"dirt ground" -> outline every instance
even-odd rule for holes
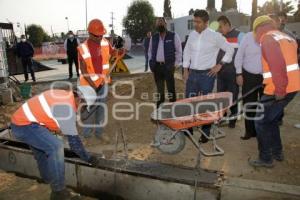
[[[116,135],[121,133],[121,126],[125,135],[128,146],[129,158],[134,159],[152,161],[192,167],[196,165],[197,150],[188,139],[184,150],[178,154],[174,155],[167,155],[150,146],[156,130],[156,124],[150,120],[150,116],[155,107],[154,100],[152,95],[156,90],[153,78],[151,74],[147,74],[141,77],[125,78],[126,82],[118,82],[115,88],[115,94],[123,96],[130,95],[134,91],[133,98],[125,99],[119,99],[110,92],[108,99],[108,123],[104,130],[104,134],[110,141],[99,140],[94,137],[84,141],[84,142],[90,152],[103,152],[109,159],[114,153],[116,142]],[[300,122],[300,95],[298,95],[286,109],[285,114],[284,123],[281,127],[282,138],[286,159],[284,162],[275,162],[275,167],[272,169],[256,169],[249,166],[246,160],[257,157],[257,143],[255,139],[244,141],[240,140],[240,136],[244,134],[244,124],[243,120],[239,120],[235,129],[230,129],[226,127],[220,128],[227,133],[225,138],[218,140],[218,144],[225,150],[225,155],[217,157],[201,157],[201,168],[223,171],[225,176],[273,182],[300,186],[300,130],[293,127],[295,123]],[[113,119],[112,107],[121,102],[127,102],[134,106],[134,113],[120,113],[117,115],[123,117],[133,115],[134,119],[122,121]],[[14,104],[0,107],[0,126],[4,126],[10,115],[23,102],[19,102]],[[9,191],[13,189],[16,177],[10,175],[5,179],[10,184],[2,184],[1,174],[6,174],[0,171],[0,200],[1,198],[1,191]],[[178,98],[183,98],[184,86],[182,80],[176,79],[176,92],[179,93]],[[50,83],[33,85],[33,93],[36,94],[48,88]],[[118,144],[118,153],[124,154],[122,143]],[[209,149],[211,144],[206,144],[202,147]],[[34,190],[34,184],[27,189]],[[120,106],[126,110],[129,106]],[[43,186],[40,191],[44,191]]]

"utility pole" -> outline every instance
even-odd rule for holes
[[[283,0],[280,0],[280,10],[282,13],[283,9]]]
[[[114,16],[114,12],[111,12],[111,25],[110,23],[111,31],[111,36],[114,37],[114,18],[115,20]]]
[[[67,25],[68,31],[70,30],[69,27],[69,21],[68,17],[65,17],[66,21],[67,21]]]
[[[52,37],[54,37],[54,35],[52,26],[51,24],[51,29]]]
[[[85,8],[86,16],[84,17],[86,17],[85,21],[86,25],[86,31],[87,29],[87,25],[88,27],[87,20],[87,0],[85,0]]]

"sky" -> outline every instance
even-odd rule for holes
[[[86,0],[0,0],[0,22],[9,22],[14,23],[15,31],[18,35],[24,31],[24,25],[35,24],[41,25],[49,34],[54,33],[67,32],[69,22],[69,28],[74,31],[79,30],[85,30],[85,2]],[[111,12],[114,12],[114,17],[115,33],[122,34],[122,20],[126,14],[128,7],[133,0],[87,0],[88,19],[98,18],[103,21],[108,30],[111,23]],[[173,17],[178,17],[185,16],[191,8],[200,8],[205,9],[207,0],[171,0],[171,2]],[[252,0],[237,0],[239,10],[244,13],[251,14],[251,4]],[[164,0],[147,0],[152,4],[156,16],[162,16],[163,12],[163,6]],[[216,6],[217,10],[220,10],[222,0],[216,0]],[[266,0],[258,0],[258,5],[262,5]],[[298,0],[292,0],[296,6]],[[17,23],[21,25],[19,29]],[[68,20],[65,19],[67,16]]]

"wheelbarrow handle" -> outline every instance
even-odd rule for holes
[[[234,102],[233,103],[230,107],[236,106],[239,102],[243,100],[254,92],[261,88],[265,87],[263,86],[265,85],[261,84],[259,85],[258,85],[254,87],[246,93],[244,94],[240,97]]]

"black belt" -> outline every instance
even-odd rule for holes
[[[189,69],[190,72],[201,73],[207,73],[212,69],[201,70]]]

